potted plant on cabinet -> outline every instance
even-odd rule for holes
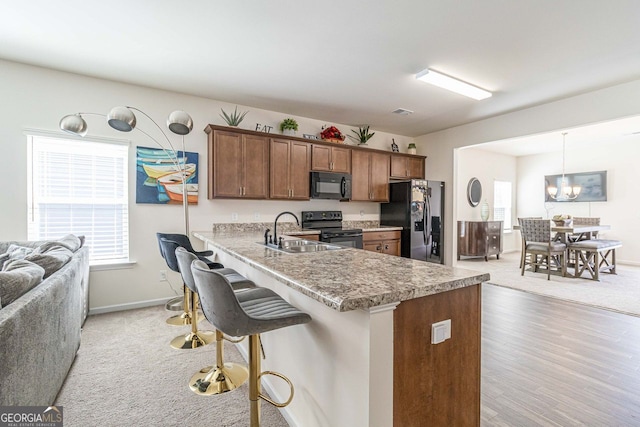
[[[352,129],[351,131],[357,136],[348,135],[350,139],[358,143],[358,145],[367,145],[368,140],[376,134],[373,132],[369,133],[369,125],[364,125],[359,127],[357,131]]]
[[[298,125],[296,121],[294,119],[290,118],[285,118],[280,124],[280,128],[281,132],[285,135],[294,136],[296,132],[298,129]]]
[[[237,127],[242,121],[248,112],[249,111],[246,111],[242,113],[238,113],[236,105],[234,112],[230,114],[226,113],[221,107],[222,114],[220,115],[225,121],[228,125],[229,126],[233,127]]]

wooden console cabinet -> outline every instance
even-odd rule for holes
[[[457,258],[459,261],[461,256],[480,257],[484,257],[487,262],[489,257],[495,254],[498,260],[502,249],[502,221],[458,221],[458,239]]]

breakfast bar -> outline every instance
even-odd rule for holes
[[[300,253],[288,253],[263,245],[264,237],[257,233],[229,233],[193,232],[194,237],[202,240],[206,249],[214,251],[214,260],[234,269],[260,286],[271,288],[290,303],[311,315],[312,321],[308,324],[264,334],[263,343],[266,359],[262,362],[264,369],[281,372],[291,379],[295,387],[294,401],[282,411],[290,426],[382,426],[441,425],[480,426],[480,284],[490,279],[487,274],[351,248]],[[286,399],[289,389],[285,382],[263,378],[263,385],[275,400]],[[246,345],[240,343],[239,349],[246,357]]]

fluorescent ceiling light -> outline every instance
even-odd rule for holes
[[[467,83],[429,69],[426,69],[415,75],[417,79],[457,93],[477,100],[485,99],[492,96],[492,93]]]

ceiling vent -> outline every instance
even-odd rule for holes
[[[409,115],[413,113],[413,111],[401,108],[399,108],[395,110],[391,113],[402,115]]]

